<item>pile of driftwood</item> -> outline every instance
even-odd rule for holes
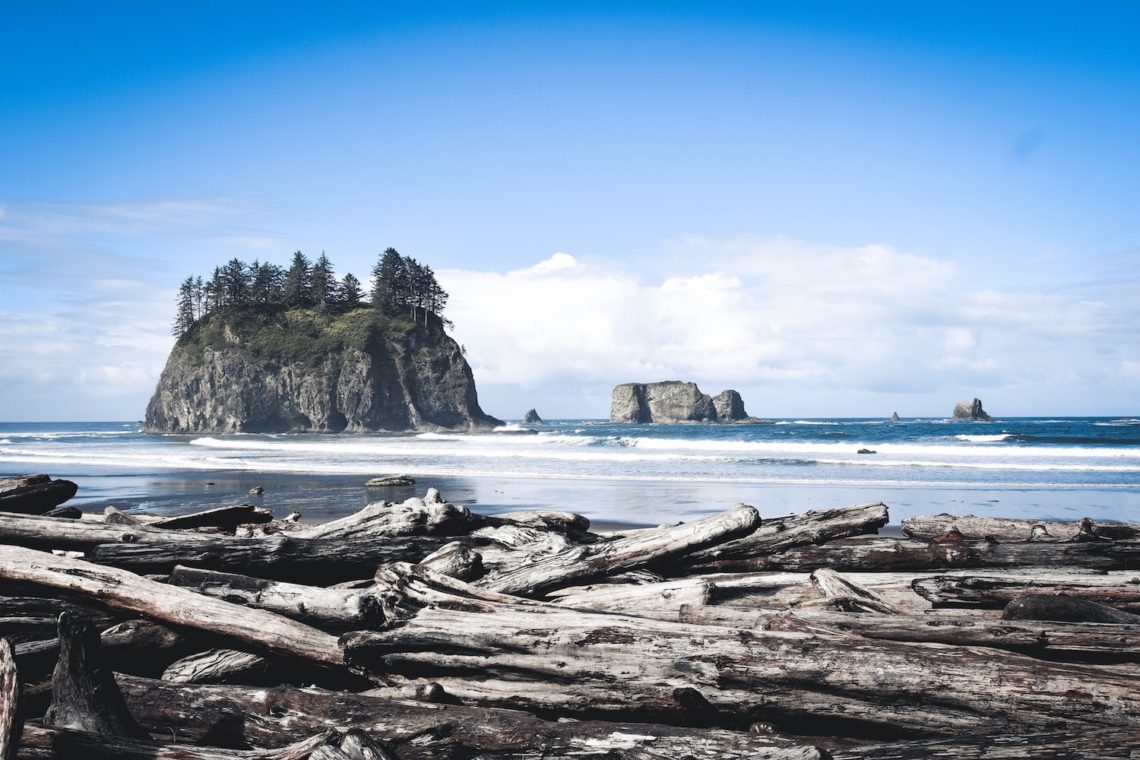
[[[546,511],[480,516],[429,491],[424,499],[373,504],[350,516],[315,526],[270,520],[269,512],[244,505],[158,521],[110,511],[101,521],[0,513],[0,758],[546,758],[883,758],[1134,757],[1140,738],[1140,596],[1138,530],[1123,524],[1053,523],[943,516],[908,519],[904,537],[876,536],[889,517],[881,503],[762,520],[745,504],[688,524],[599,534],[581,516]]]

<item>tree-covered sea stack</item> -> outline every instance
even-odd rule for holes
[[[432,268],[389,248],[380,256],[372,272],[370,303],[364,301],[360,281],[350,273],[337,279],[331,262],[323,252],[313,264],[302,252],[295,252],[288,268],[258,261],[248,264],[236,259],[216,268],[209,280],[190,276],[180,286],[174,329],[178,339],[147,409],[145,427],[149,432],[343,432],[486,429],[502,423],[479,408],[473,377],[460,346],[445,333],[451,323],[442,316],[449,295],[438,283]]]

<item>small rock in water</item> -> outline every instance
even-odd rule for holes
[[[411,476],[405,475],[388,475],[371,479],[366,482],[366,487],[384,487],[407,486],[414,485],[416,481]]]
[[[264,488],[260,486],[256,486],[249,489],[249,495],[256,496],[261,496],[264,492]]]
[[[857,454],[876,454],[878,451],[866,448],[860,448],[857,452]]]

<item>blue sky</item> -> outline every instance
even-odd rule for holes
[[[511,419],[533,405],[546,417],[607,415],[609,389],[618,382],[687,378],[709,392],[738,387],[753,414],[768,416],[946,415],[956,399],[981,396],[997,414],[1135,414],[1140,404],[1140,140],[1140,8],[1132,3],[526,3],[336,3],[71,3],[5,2],[0,47],[0,420],[138,419],[169,350],[173,292],[180,280],[236,256],[285,262],[291,251],[326,252],[341,271],[364,276],[387,245],[434,265],[451,294],[456,337],[467,346],[486,410]]]

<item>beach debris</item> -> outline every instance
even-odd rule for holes
[[[238,526],[267,523],[272,520],[272,510],[248,504],[241,504],[216,508],[190,514],[166,518],[150,523],[151,528],[174,530],[180,530],[204,528],[215,528],[232,534]]]
[[[54,479],[44,474],[4,478],[0,478],[0,511],[24,514],[42,514],[55,508],[72,498],[77,493],[78,485],[71,480]]]
[[[21,689],[14,654],[8,639],[0,639],[0,758],[7,760],[15,757],[23,727],[23,718],[20,701]]]
[[[376,477],[369,480],[365,483],[365,487],[395,487],[410,486],[415,484],[415,479],[409,475],[399,474],[388,475]]]
[[[109,736],[143,738],[145,734],[130,714],[109,670],[105,668],[100,655],[100,636],[93,624],[82,616],[70,611],[63,611],[58,620],[59,652],[51,683],[51,702],[43,718],[44,725],[77,730]]]
[[[1004,748],[1043,747],[1066,756],[1116,756],[1097,749],[1140,740],[1140,698],[1133,671],[1140,662],[1140,545],[1133,524],[1014,521],[944,515],[907,520],[905,538],[874,535],[888,520],[887,507],[878,502],[765,519],[745,503],[688,523],[594,534],[578,514],[530,511],[480,515],[430,489],[420,498],[376,503],[320,526],[270,518],[269,511],[244,505],[131,524],[0,514],[0,580],[26,597],[0,597],[0,635],[12,642],[9,667],[0,640],[0,728],[4,728],[6,671],[34,697],[19,704],[30,723],[7,732],[35,757],[324,758],[533,757],[850,758],[978,757],[976,735]],[[105,731],[87,720],[99,706],[68,697],[82,678],[114,669],[98,683],[128,719]],[[50,701],[53,715],[78,714],[64,727],[38,724]],[[39,685],[58,660],[65,677]],[[149,736],[174,737],[176,744],[157,744]]]
[[[941,514],[937,515],[920,515],[902,520],[902,531],[908,536],[915,538],[929,538],[955,529],[966,539],[989,539],[1004,542],[1020,542],[1043,539],[1045,535],[1058,541],[1072,541],[1084,534],[1100,539],[1126,540],[1140,538],[1140,525],[1109,521],[1092,521],[1087,518],[1071,522],[1018,519]]]
[[[103,516],[103,522],[107,524],[115,525],[134,526],[145,524],[144,522],[124,512],[113,506],[109,506],[104,509]]]
[[[42,515],[48,517],[70,519],[80,519],[83,514],[79,508],[72,506],[60,506],[46,512]]]
[[[946,606],[1001,609],[1016,598],[1029,594],[1044,594],[1093,601],[1127,611],[1140,613],[1140,578],[1132,571],[1116,571],[1103,574],[1077,575],[1070,572],[1062,573],[1055,570],[1031,575],[1000,575],[989,569],[984,574],[938,575],[915,579],[913,586],[915,592],[931,603]]]

